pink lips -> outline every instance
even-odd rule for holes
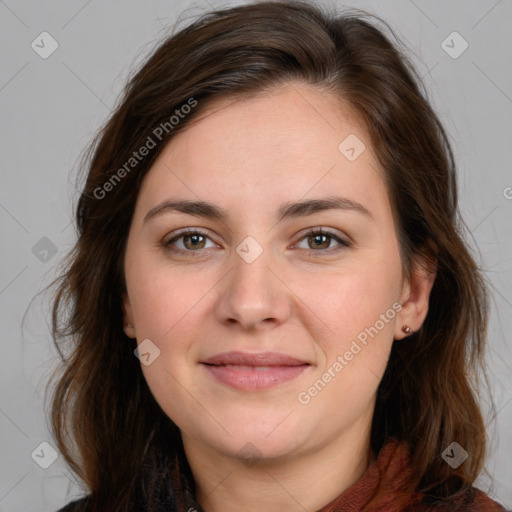
[[[253,354],[242,352],[229,352],[218,354],[200,363],[218,380],[234,388],[244,390],[258,390],[267,389],[295,378],[301,374],[310,364],[287,355],[273,352],[269,352]]]

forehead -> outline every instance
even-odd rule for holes
[[[275,200],[276,204],[289,199],[295,200],[310,195],[315,197],[336,193],[349,195],[359,202],[372,204],[374,209],[384,214],[387,209],[387,195],[381,170],[373,154],[368,135],[352,110],[333,95],[310,86],[293,84],[252,97],[234,100],[222,98],[211,103],[184,131],[180,132],[167,144],[144,180],[140,195],[147,207],[151,208],[156,202],[166,199],[170,194],[193,199],[216,197],[224,208],[239,208],[241,204],[246,208],[268,206]]]

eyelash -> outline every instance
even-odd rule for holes
[[[329,231],[321,228],[309,228],[305,234],[299,239],[299,242],[306,238],[319,235],[325,235],[334,239],[341,245],[334,249],[313,250],[309,249],[303,249],[310,255],[316,257],[320,256],[321,257],[327,253],[336,252],[343,249],[350,248],[352,244]],[[164,242],[164,247],[169,251],[176,254],[186,255],[187,256],[191,254],[194,258],[201,254],[194,254],[203,252],[201,251],[183,250],[172,247],[172,243],[184,237],[192,235],[200,235],[207,238],[210,238],[208,233],[199,229],[190,229],[180,233],[169,240]]]

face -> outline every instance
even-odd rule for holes
[[[177,136],[165,147],[142,183],[130,229],[125,259],[127,290],[123,304],[128,336],[136,337],[142,357],[141,369],[158,404],[182,431],[183,437],[226,456],[240,456],[250,445],[263,458],[291,457],[336,442],[345,432],[369,429],[378,385],[385,369],[394,337],[399,338],[409,287],[403,275],[392,212],[385,185],[367,134],[336,98],[298,82],[252,99],[214,103],[199,120]],[[174,208],[170,201],[205,202],[212,206]],[[301,208],[292,204],[316,201]]]

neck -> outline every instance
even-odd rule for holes
[[[279,460],[261,460],[251,464],[199,444],[182,433],[183,442],[186,454],[196,485],[196,499],[205,512],[231,512],[243,510],[249,512],[258,512],[264,510],[269,512],[319,510],[336,498],[358,480],[363,474],[374,458],[370,446],[370,436],[371,414],[368,421],[366,417],[346,431],[322,446]]]

